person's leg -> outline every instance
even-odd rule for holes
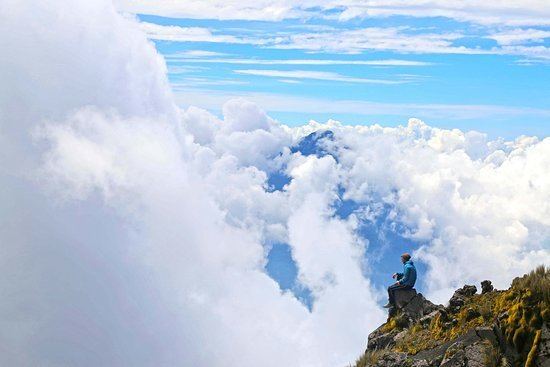
[[[388,292],[389,304],[394,305],[395,305],[395,302],[394,291],[400,287],[400,285],[395,284],[388,286]]]
[[[395,292],[399,291],[400,290],[404,290],[411,289],[412,287],[408,285],[404,285],[394,284],[388,287],[389,303],[393,305],[395,305]]]

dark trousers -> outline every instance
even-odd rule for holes
[[[394,285],[389,286],[388,289],[389,303],[393,305],[395,305],[395,292],[399,291],[400,290],[404,290],[411,289],[412,287],[408,285],[392,284]]]

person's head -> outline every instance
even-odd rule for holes
[[[409,253],[405,253],[401,255],[401,259],[402,263],[405,263],[411,259],[411,255]]]

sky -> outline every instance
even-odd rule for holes
[[[550,29],[545,1],[533,1],[526,4],[511,1],[490,5],[477,1],[468,1],[463,4],[443,1],[382,2],[279,1],[265,2],[187,2],[183,4],[164,2],[154,5],[138,1],[122,2],[120,7],[136,13],[143,29],[167,61],[170,80],[180,106],[195,105],[219,114],[222,103],[233,97],[242,96],[262,105],[271,116],[290,126],[302,125],[312,119],[323,122],[333,119],[349,124],[398,126],[411,117],[423,119],[433,126],[483,131],[493,137],[511,138],[523,134],[544,137],[550,133],[550,101],[548,97]]]
[[[261,1],[129,1],[115,0],[35,1],[7,0],[0,5],[0,115],[0,366],[265,366],[328,367],[349,365],[364,351],[368,334],[386,320],[386,289],[404,251],[411,252],[420,274],[415,288],[436,303],[445,303],[456,288],[490,279],[499,290],[540,264],[550,263],[550,142],[547,132],[547,32],[550,21],[545,1],[457,2],[440,0],[363,2],[345,0]]]

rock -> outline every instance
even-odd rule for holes
[[[437,310],[433,311],[427,315],[426,315],[421,318],[420,317],[419,323],[423,326],[429,326],[432,321],[441,311],[440,310]]]
[[[488,341],[492,344],[495,345],[499,342],[496,334],[494,329],[491,327],[485,326],[483,327],[479,327],[475,328],[475,331],[477,335],[480,339]]]
[[[439,367],[463,367],[465,364],[465,355],[464,351],[465,345],[459,341],[452,344],[446,351],[443,359]]]
[[[470,346],[466,347],[464,351],[464,355],[466,362],[466,366],[471,367],[486,367],[486,363],[485,363],[487,351],[487,346],[482,343],[477,343]]]
[[[403,367],[405,360],[407,356],[406,353],[392,352],[388,352],[390,353],[385,354],[377,361],[376,366],[379,367]]]
[[[417,294],[416,290],[414,289],[409,289],[405,290],[399,290],[395,292],[395,303],[398,309],[400,309],[406,306]]]
[[[444,343],[443,344],[431,349],[424,350],[412,357],[415,360],[423,360],[430,361],[430,363],[439,366],[442,360],[447,349],[453,342],[449,341]]]
[[[420,294],[416,294],[407,304],[407,305],[402,308],[403,314],[407,316],[409,320],[414,321],[419,319],[424,316],[425,306],[425,298]]]
[[[415,360],[411,362],[410,366],[413,367],[430,367],[434,365],[432,364],[426,360]]]
[[[395,345],[394,337],[398,334],[399,330],[393,330],[389,332],[383,332],[383,328],[379,328],[371,333],[368,337],[367,350],[378,350],[386,348]]]
[[[446,310],[444,309],[439,309],[438,312],[440,316],[440,320],[442,323],[449,322],[450,320],[449,316]]]
[[[461,307],[465,304],[465,301],[463,297],[459,296],[454,296],[450,299],[449,303],[449,307],[448,308],[450,312],[455,313],[459,311]]]
[[[466,320],[469,321],[474,319],[482,315],[476,310],[470,307],[466,311]]]
[[[466,285],[456,291],[454,292],[467,297],[468,297],[472,296],[477,293],[477,287],[474,285]]]
[[[491,281],[489,280],[485,280],[481,282],[482,294],[488,293],[494,290],[494,288]]]
[[[436,310],[444,308],[442,306],[438,306],[427,300],[426,300],[422,294],[418,293],[413,289],[398,291],[395,294],[396,307],[392,307],[389,312],[388,320],[399,315],[403,316],[405,320],[405,324],[411,324],[428,314]]]
[[[487,345],[486,345],[479,341],[469,344],[467,340],[461,340],[454,343],[448,348],[442,361],[439,367],[485,367],[485,360]]]
[[[455,313],[459,311],[461,307],[465,304],[465,299],[472,296],[477,293],[477,289],[475,285],[465,285],[465,286],[456,290],[453,295],[449,301],[449,305],[448,308],[450,312]]]
[[[535,360],[535,367],[550,367],[550,330],[547,324],[545,323],[542,328],[541,335],[541,339],[538,346],[538,352],[537,357]]]
[[[397,344],[397,343],[407,335],[408,331],[409,330],[402,330],[402,331],[396,334],[393,339],[393,342]]]

